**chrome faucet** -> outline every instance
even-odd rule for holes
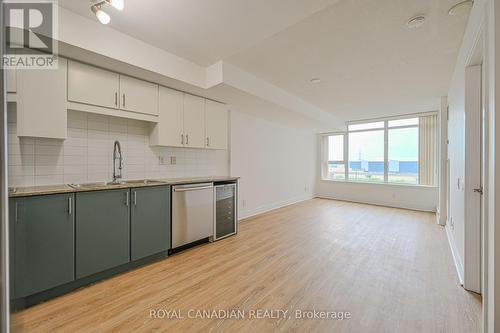
[[[118,140],[114,142],[113,161],[113,183],[119,183],[122,176],[123,161],[121,149],[121,146]]]

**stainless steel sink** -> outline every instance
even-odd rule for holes
[[[150,180],[144,179],[146,180],[131,180],[115,182],[96,182],[92,183],[74,184],[68,184],[68,186],[77,189],[86,189],[105,188],[122,187],[127,185],[134,186],[148,185],[163,184],[163,182],[154,180]]]
[[[163,182],[155,180],[150,180],[146,179],[144,180],[129,180],[124,182],[124,184],[137,185],[150,185],[159,184],[163,184]]]

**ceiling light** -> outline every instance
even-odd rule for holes
[[[110,21],[110,16],[105,12],[101,10],[101,6],[95,5],[94,5],[90,7],[92,11],[96,16],[100,22],[100,23],[104,24],[108,24]]]
[[[321,79],[319,78],[312,78],[310,81],[311,83],[316,84],[320,83],[321,81]]]
[[[117,9],[121,11],[122,10],[124,9],[124,0],[105,0],[105,2]]]
[[[449,9],[448,14],[451,16],[456,16],[469,11],[475,2],[472,0],[467,0],[456,4]]]
[[[91,11],[95,14],[99,21],[103,24],[108,24],[110,21],[110,17],[107,13],[102,10],[102,6],[109,5],[120,11],[124,9],[124,0],[90,0],[91,7]]]
[[[426,19],[424,15],[419,15],[417,16],[412,18],[407,22],[407,26],[411,29],[419,28],[425,23]]]

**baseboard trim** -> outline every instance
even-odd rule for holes
[[[340,201],[355,203],[365,204],[369,205],[385,207],[402,209],[418,211],[434,213],[436,213],[436,209],[431,209],[418,207],[414,207],[402,205],[394,205],[382,203],[372,202],[360,200],[353,200],[335,197],[334,196],[322,195],[316,195],[316,199],[317,198]]]
[[[240,222],[253,217],[270,212],[271,211],[289,206],[302,202],[314,199],[316,197],[314,196],[309,196],[299,199],[294,199],[275,204],[264,208],[259,208],[254,210],[248,214],[246,215],[240,216]]]
[[[463,286],[464,282],[463,273],[463,266],[461,262],[460,257],[458,254],[458,250],[455,243],[453,236],[450,229],[449,228],[449,224],[447,223],[445,227],[447,237],[450,248],[455,266],[460,284]]]

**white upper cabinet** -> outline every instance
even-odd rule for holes
[[[153,115],[158,115],[158,85],[126,76],[120,74],[120,108],[123,110],[148,114]]]
[[[156,146],[163,146],[182,147],[184,144],[184,124],[183,120],[184,100],[184,93],[163,87],[159,87],[159,115],[158,123],[153,125],[150,140],[150,144]]]
[[[184,138],[185,136],[184,146],[195,148],[205,148],[205,99],[203,98],[191,95],[185,94],[184,99]]]
[[[60,58],[58,68],[53,70],[17,70],[17,135],[20,136],[49,138],[60,139],[66,139],[67,133],[67,60]]]
[[[226,105],[221,103],[215,102],[210,100],[206,100],[205,111],[205,118],[206,140],[206,147],[210,149],[220,149],[224,150],[227,149],[228,123],[228,110]]]
[[[158,123],[153,125],[149,143],[154,146],[164,146],[217,149],[226,150],[228,145],[228,110],[226,105],[208,100],[198,97],[160,86],[159,89],[159,108]]]
[[[119,74],[111,72],[77,62],[69,61],[68,68],[68,100],[74,102],[110,108],[119,108]]]

